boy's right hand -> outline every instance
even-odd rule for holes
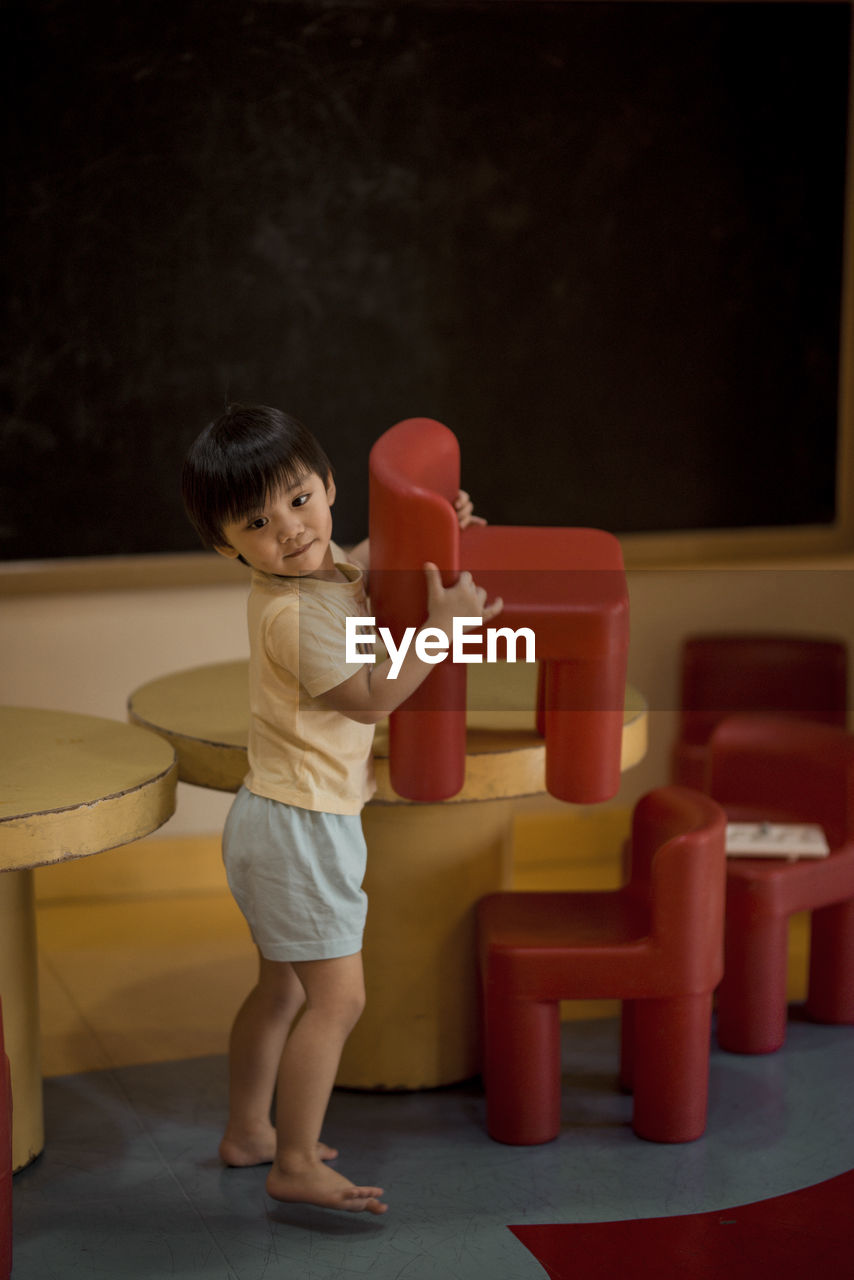
[[[326,706],[355,721],[366,724],[376,724],[395,710],[416,690],[433,668],[433,663],[428,661],[419,653],[417,641],[412,645],[414,628],[407,628],[407,643],[402,660],[396,667],[390,656],[372,666],[365,662],[347,679],[321,696]],[[478,621],[487,622],[501,612],[504,603],[499,597],[487,605],[485,590],[474,583],[470,573],[463,572],[456,583],[447,588],[443,587],[440,571],[434,563],[426,563],[424,567],[427,582],[428,612],[425,626],[440,629],[450,641],[454,633],[454,619],[458,617],[472,618],[471,628],[476,627]]]
[[[486,623],[500,613],[503,607],[503,600],[499,597],[490,603],[486,603],[486,590],[476,585],[469,571],[461,572],[456,583],[448,587],[443,586],[440,570],[435,564],[428,562],[424,566],[427,583],[428,613],[425,625],[439,628],[450,636],[453,630],[453,619],[458,616],[477,617]]]

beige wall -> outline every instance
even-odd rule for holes
[[[243,657],[248,651],[245,629],[245,587],[220,586],[173,589],[11,596],[0,603],[0,702],[21,705],[35,705],[124,719],[128,695],[142,683],[185,667]],[[213,832],[220,828],[231,797],[182,785],[179,789],[178,813],[162,831],[171,835]]]
[[[6,597],[0,609],[0,702],[47,706],[124,719],[127,695],[140,684],[183,667],[238,658],[247,654],[244,617],[245,587],[241,585]],[[665,780],[669,747],[674,729],[678,652],[682,637],[694,630],[773,629],[842,636],[854,655],[854,554],[816,561],[761,568],[634,570],[629,573],[632,613],[630,679],[646,696],[650,709],[650,743],[645,761],[627,774],[617,803],[630,805],[640,793]],[[220,830],[229,797],[181,786],[178,812],[164,830],[169,835],[208,833]]]

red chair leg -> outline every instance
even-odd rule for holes
[[[545,737],[545,722],[546,688],[548,664],[541,661],[538,665],[536,699],[536,730],[540,737]]]
[[[809,982],[807,1004],[807,1012],[813,1020],[823,1023],[854,1024],[854,899],[849,901],[816,910],[812,913]]]
[[[588,661],[553,660],[548,662],[545,677],[546,786],[550,793],[559,799],[575,803],[597,803],[613,798],[620,786],[625,687],[625,657],[621,654]]]
[[[557,1002],[535,1002],[508,1000],[499,993],[486,998],[484,1058],[488,1132],[494,1140],[515,1145],[539,1144],[554,1139],[559,1134],[561,1098],[559,1006]]]
[[[773,1052],[782,1046],[786,1036],[788,921],[787,917],[767,917],[752,920],[748,926],[739,926],[727,920],[724,976],[718,991],[717,1035],[720,1047],[731,1052],[753,1054]]]
[[[446,661],[434,669],[416,692],[389,719],[390,782],[397,794],[416,801],[437,802],[457,794],[464,784],[466,757],[466,689],[465,668]]]
[[[627,1091],[632,1092],[634,1085],[634,1056],[635,1034],[634,1024],[635,1010],[635,1002],[630,1000],[623,1000],[621,1011],[620,1042],[620,1062],[619,1079],[621,1087]]]
[[[642,1138],[660,1142],[687,1142],[699,1138],[706,1128],[712,998],[709,993],[700,995],[635,1001],[634,1032],[635,1037],[633,1130]]]

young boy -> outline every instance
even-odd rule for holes
[[[250,695],[249,772],[229,814],[223,838],[223,855],[231,891],[246,917],[259,952],[259,979],[236,1015],[229,1044],[229,1118],[219,1151],[225,1164],[241,1166],[272,1162],[266,1190],[275,1199],[381,1214],[387,1210],[381,1187],[355,1185],[324,1163],[338,1154],[319,1139],[343,1047],[365,1004],[361,949],[367,901],[361,884],[367,855],[358,814],[373,792],[372,745],[374,727],[414,691],[431,670],[411,644],[396,678],[389,678],[390,660],[370,664],[345,661],[345,618],[367,614],[363,573],[368,567],[368,543],[363,541],[347,559],[332,540],[332,509],[336,491],[329,460],[314,437],[296,419],[266,406],[233,406],[199,435],[184,461],[183,488],[186,509],[204,543],[228,558],[239,558],[253,569],[248,609],[250,640]],[[438,567],[427,564],[428,625],[452,633],[454,615],[494,617],[502,608],[464,573],[453,587],[443,588]],[[462,527],[475,519],[467,494],[459,493],[456,508]],[[274,1090],[277,1098],[275,1128],[269,1121]]]

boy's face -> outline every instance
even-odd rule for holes
[[[295,486],[269,494],[263,507],[224,527],[225,543],[215,549],[230,559],[240,555],[254,568],[266,573],[290,577],[325,576],[336,573],[331,549],[332,519],[331,509],[335,496],[335,486],[330,476],[328,488],[319,475],[308,472]]]

